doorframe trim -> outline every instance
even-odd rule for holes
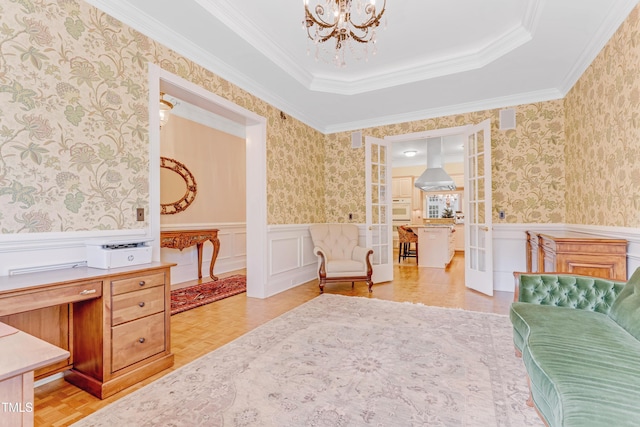
[[[247,250],[247,297],[267,298],[267,192],[266,151],[267,119],[203,88],[194,83],[167,71],[153,63],[148,63],[149,89],[149,222],[150,232],[154,239],[152,246],[152,256],[155,261],[160,261],[160,123],[158,114],[153,114],[158,108],[161,90],[166,93],[244,126],[246,130],[246,171],[247,179],[246,198]]]

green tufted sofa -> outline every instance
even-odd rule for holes
[[[516,301],[511,305],[510,316],[516,353],[521,356],[529,378],[532,403],[548,426],[584,427],[595,426],[619,427],[624,426],[640,426],[640,268],[626,283],[593,277],[550,273],[540,274],[516,273]]]

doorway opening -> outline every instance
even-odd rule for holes
[[[266,118],[245,109],[193,83],[167,71],[154,64],[149,64],[149,138],[150,142],[149,153],[149,232],[153,239],[153,261],[160,261],[160,119],[158,114],[153,114],[158,108],[161,90],[202,109],[222,117],[245,128],[246,144],[246,186],[247,292],[247,297],[266,298],[267,260],[268,253],[267,242],[266,155]]]

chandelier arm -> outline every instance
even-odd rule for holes
[[[386,0],[383,0],[379,13],[374,3],[367,4],[364,9],[364,14],[359,15],[366,20],[358,24],[352,21],[351,14],[352,0],[327,0],[325,5],[317,3],[314,8],[315,14],[311,12],[308,1],[304,2],[305,17],[303,23],[307,30],[307,34],[310,40],[314,41],[317,45],[335,39],[336,49],[335,61],[338,66],[345,66],[344,59],[345,46],[349,46],[349,41],[353,40],[359,44],[375,43],[376,28],[380,26],[381,19],[386,10]],[[336,20],[332,23],[326,21],[323,16],[331,17],[333,11]],[[316,51],[316,61],[318,56]],[[340,15],[338,19],[338,10]]]
[[[330,23],[326,21],[319,17],[320,16],[316,17],[309,11],[308,5],[305,5],[305,20],[308,28],[314,24],[322,28],[329,28],[336,27],[337,23]],[[310,20],[313,24],[310,25],[309,24]]]
[[[375,8],[372,13],[370,18],[362,24],[358,25],[352,22],[351,21],[351,25],[356,28],[362,30],[374,26],[376,27],[380,25],[380,21],[385,11],[386,7],[386,0],[385,0],[383,4],[382,8],[379,14],[375,15]]]

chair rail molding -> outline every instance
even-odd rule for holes
[[[85,231],[13,234],[0,235],[0,276],[9,275],[11,270],[20,270],[32,268],[43,270],[60,268],[60,265],[86,262],[87,258],[86,251],[86,244],[94,242],[121,241],[133,242],[152,239],[148,229],[132,229],[130,230]]]

